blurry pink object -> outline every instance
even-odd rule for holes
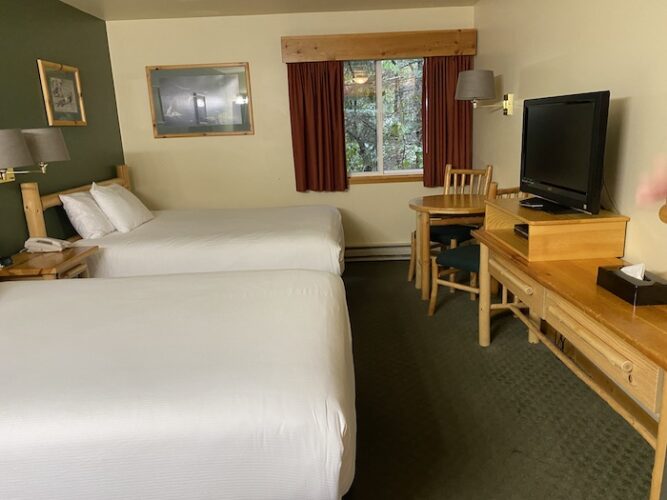
[[[643,176],[636,192],[636,203],[640,206],[646,206],[655,202],[667,200],[667,156],[660,156],[654,162],[654,169],[650,174]]]

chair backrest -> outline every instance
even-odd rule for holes
[[[445,168],[444,189],[444,194],[469,194],[488,195],[490,185],[491,183],[493,166],[487,165],[485,169],[455,169],[448,163]]]
[[[521,192],[519,187],[503,188],[498,188],[497,182],[491,182],[489,190],[487,196],[487,198],[491,200],[496,199],[505,199],[516,198],[521,199],[525,198],[529,196],[527,193]]]

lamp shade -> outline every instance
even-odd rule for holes
[[[27,145],[24,137],[19,129],[4,129],[0,131],[0,169],[5,169],[26,166],[35,164]]]
[[[45,163],[70,160],[70,156],[61,131],[59,128],[39,128],[35,129],[23,129],[22,132],[26,143],[35,163]]]
[[[471,101],[491,99],[495,98],[494,72],[490,70],[469,70],[460,72],[458,76],[455,98],[457,100],[467,100]]]

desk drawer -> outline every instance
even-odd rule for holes
[[[614,382],[654,417],[659,413],[659,389],[661,385],[661,371],[655,364],[576,308],[552,292],[547,292],[545,304],[545,317],[548,322]]]
[[[536,315],[542,316],[545,291],[542,286],[524,273],[518,270],[517,267],[508,260],[492,254],[489,263],[489,268],[491,275],[495,278],[530,308],[531,312]]]

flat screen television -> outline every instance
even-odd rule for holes
[[[526,100],[524,104],[520,186],[521,190],[547,200],[543,205],[548,205],[553,209],[559,206],[595,214],[599,212],[602,184],[605,143],[610,91],[594,92]],[[536,207],[552,211],[548,208],[535,203]],[[526,206],[532,206],[527,201]]]

